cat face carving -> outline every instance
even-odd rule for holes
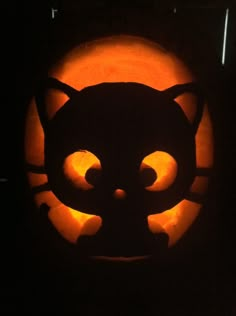
[[[162,92],[142,84],[131,82],[103,83],[85,88],[79,91],[54,78],[49,78],[39,86],[36,96],[36,102],[40,120],[44,131],[44,152],[45,158],[44,171],[47,175],[48,181],[48,190],[51,190],[58,200],[71,209],[88,214],[94,214],[102,217],[102,226],[95,241],[90,243],[90,248],[103,252],[105,247],[109,255],[126,255],[145,254],[150,250],[148,245],[155,243],[153,235],[148,228],[147,216],[165,211],[173,207],[186,197],[196,174],[196,165],[195,136],[203,111],[203,98],[197,86],[193,83],[172,86]],[[186,92],[196,95],[196,113],[190,120],[175,100],[179,96]],[[53,89],[67,96],[67,101],[59,110],[49,115],[47,111],[48,106],[46,96],[48,89]],[[112,247],[107,244],[108,238],[113,240]],[[164,243],[167,247],[168,237],[166,233]],[[119,250],[122,243],[123,249]]]
[[[76,46],[65,54],[48,69],[48,76],[36,89],[34,96],[30,102],[25,124],[25,151],[26,171],[36,210],[34,214],[46,240],[53,240],[56,249],[65,249],[60,245],[65,245],[77,253],[121,259],[125,257],[129,259],[145,254],[160,253],[160,248],[165,249],[171,247],[181,239],[204,208],[210,173],[214,163],[214,143],[213,124],[207,101],[203,99],[201,90],[195,82],[197,79],[187,65],[174,54],[157,43],[141,37],[126,35],[113,36],[96,39]]]

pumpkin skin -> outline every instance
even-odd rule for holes
[[[73,90],[82,91],[106,83],[134,83],[147,86],[158,91],[168,91],[171,87],[195,81],[193,74],[174,54],[166,51],[157,44],[142,38],[131,36],[114,36],[93,41],[80,46],[71,51],[58,63],[49,70],[49,77],[57,80]],[[45,128],[37,110],[37,99],[34,98],[30,104],[26,122],[25,145],[25,155],[28,168],[28,179],[33,191],[36,204],[39,208],[45,204],[49,207],[48,217],[55,228],[68,242],[86,247],[87,241],[99,235],[105,225],[103,214],[96,210],[96,205],[91,205],[91,211],[84,206],[80,208],[66,200],[62,196],[56,189],[52,191],[50,187],[53,177],[49,175],[54,172],[47,173],[45,169],[45,148],[51,148],[52,152],[49,156],[53,157],[53,147],[45,145]],[[200,122],[195,131],[194,156],[196,170],[187,183],[189,195],[177,200],[174,205],[166,203],[164,208],[154,209],[151,204],[145,215],[148,224],[143,233],[152,245],[153,239],[148,235],[164,234],[168,236],[168,247],[172,247],[184,234],[189,228],[200,212],[203,198],[207,192],[209,172],[213,165],[213,140],[212,125],[207,106],[205,103]],[[83,186],[84,191],[89,190],[89,184],[84,181],[85,173],[92,166],[97,166],[98,171],[100,162],[97,156],[89,151],[77,152],[64,159],[63,169],[70,179],[79,186]],[[147,152],[142,161],[142,165],[162,170],[158,177],[165,179],[156,184],[155,190],[163,190],[162,185],[165,189],[165,181],[169,182],[175,177],[179,164],[164,151],[152,154]],[[53,121],[56,117],[63,116],[63,107],[71,100],[68,94],[52,85],[45,93],[45,106],[46,120]],[[187,90],[186,92],[180,93],[173,98],[190,123],[194,121],[197,111],[195,94]],[[130,257],[126,260],[134,260],[145,257],[135,250],[131,255],[115,253],[110,256],[105,256],[103,251],[96,253],[96,257],[121,261],[121,257]],[[122,201],[126,200],[127,191],[120,187],[115,187],[113,194],[116,200]],[[117,231],[121,231],[126,216],[122,214],[122,220],[117,221]],[[147,187],[147,191],[152,191],[152,186]],[[104,242],[104,235],[98,243]],[[84,236],[89,236],[82,241]]]

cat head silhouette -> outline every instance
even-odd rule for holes
[[[185,197],[194,179],[196,167],[195,135],[202,116],[204,99],[197,84],[193,83],[179,84],[162,91],[157,90],[143,84],[131,82],[103,83],[88,87],[78,91],[68,85],[53,78],[49,78],[39,86],[36,96],[36,102],[39,115],[45,136],[45,167],[50,188],[60,201],[73,209],[92,214],[100,215],[103,220],[103,229],[110,227],[109,231],[116,235],[116,227],[122,223],[127,238],[130,226],[138,232],[142,231],[142,226],[147,226],[146,219],[148,215],[162,212],[174,206]],[[48,116],[46,96],[48,89],[54,89],[66,95],[69,99],[52,115]],[[190,120],[175,99],[186,92],[196,95],[196,109],[194,117]],[[146,163],[146,156],[157,161],[154,165]],[[92,158],[93,163],[86,167],[85,161]],[[83,173],[76,164],[84,165]]]

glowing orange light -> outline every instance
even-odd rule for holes
[[[100,162],[96,156],[90,152],[81,150],[72,154],[67,157],[66,158],[64,164],[64,172],[73,183],[74,184],[80,188],[84,189],[85,190],[91,189],[93,186],[86,181],[85,176],[86,173],[91,167],[99,169],[100,167]]]
[[[175,55],[149,40],[133,36],[126,36],[120,35],[92,41],[75,48],[50,69],[49,76],[56,78],[78,90],[104,82],[134,82],[141,83],[161,91],[173,85],[190,82],[195,79],[190,70]],[[53,225],[64,238],[73,243],[77,240],[81,234],[95,234],[102,225],[102,220],[99,216],[89,215],[72,209],[62,204],[50,190],[35,194],[35,201],[38,206],[45,202],[50,208],[48,216]],[[190,226],[200,212],[201,204],[187,200],[183,200],[173,208],[160,214],[155,214],[148,217],[149,228],[153,233],[165,231],[169,236],[169,246],[175,244]],[[44,166],[44,133],[38,115],[34,99],[32,99],[27,116],[25,135],[25,152],[26,162],[32,165],[39,166]],[[203,116],[196,135],[196,153],[197,167],[206,168],[211,168],[213,164],[213,138],[211,118],[208,111],[207,104],[205,104]],[[150,166],[157,171],[158,177],[155,185],[146,189],[153,190],[162,190],[174,180],[178,167],[174,159],[163,153],[145,158],[144,163]],[[64,170],[69,179],[74,179],[78,186],[90,187],[84,178],[86,170],[98,162],[93,156],[83,158],[83,154],[77,152],[75,156],[68,157],[64,164]],[[69,98],[62,93],[52,89],[48,92],[47,99],[48,106],[47,111],[49,119],[60,109]],[[195,99],[192,94],[186,93],[176,99],[190,121],[194,118],[195,110]],[[28,176],[31,187],[47,182],[46,174],[42,175],[30,172]],[[197,177],[190,189],[194,192],[204,194],[206,190],[206,181]],[[124,198],[124,192],[116,191],[115,196]]]
[[[124,190],[120,189],[116,189],[114,193],[113,192],[113,196],[117,199],[124,199],[126,196],[126,192]]]
[[[177,173],[177,164],[174,158],[169,154],[165,152],[159,151],[157,151],[150,154],[143,159],[144,164],[149,166],[153,169],[154,169],[157,175],[157,178],[155,182],[150,186],[146,187],[146,190],[153,191],[158,191],[163,190],[170,186],[174,181]]]

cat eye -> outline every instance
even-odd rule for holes
[[[101,173],[101,164],[99,159],[92,153],[86,150],[81,150],[76,152],[75,152],[66,157],[63,167],[65,176],[77,187],[81,189],[87,190],[91,189],[98,183]]]
[[[174,181],[176,177],[177,173],[177,162],[169,153],[161,151],[155,151],[144,158],[140,166],[140,179],[146,190],[151,191],[161,191],[167,189]]]

